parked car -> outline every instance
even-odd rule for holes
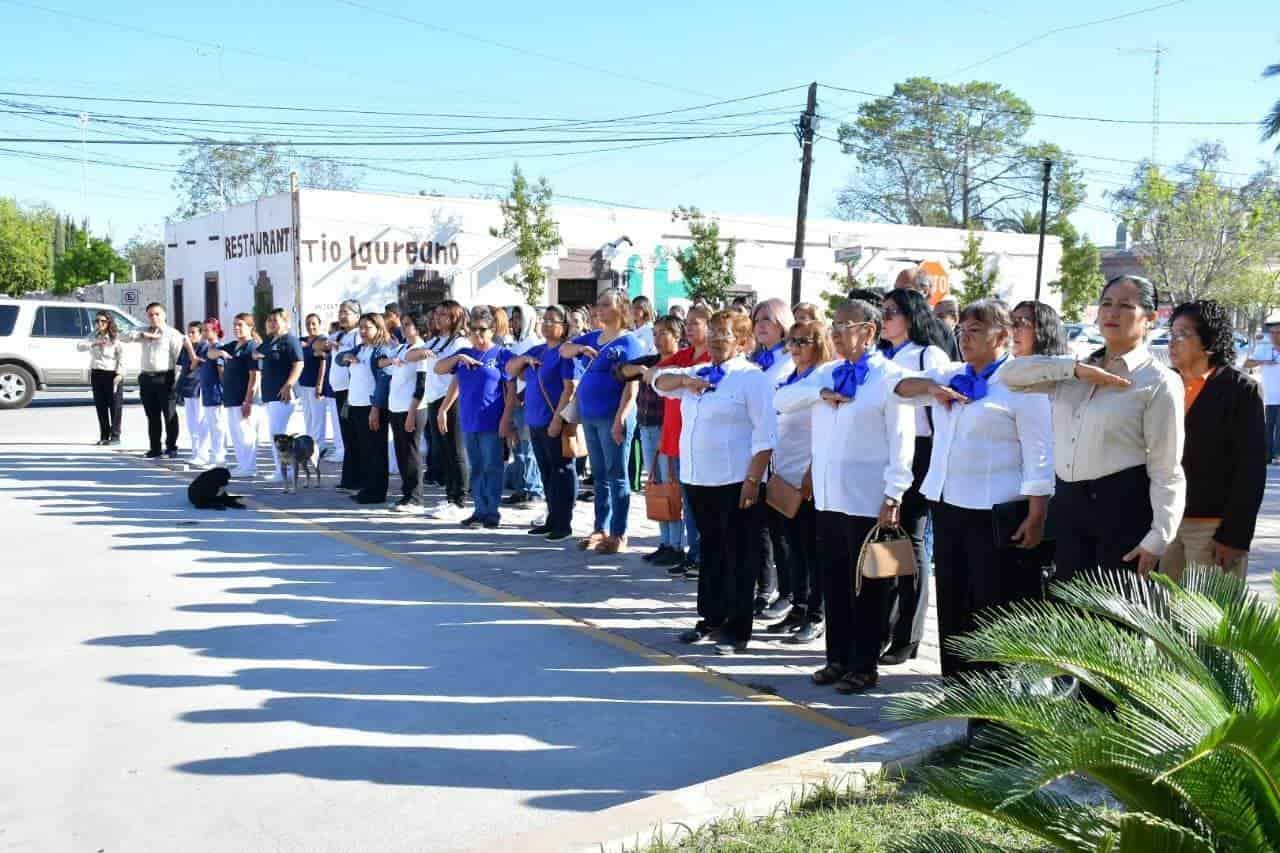
[[[89,339],[94,329],[94,315],[101,310],[113,316],[120,332],[139,330],[143,325],[116,307],[104,304],[0,297],[0,409],[19,409],[28,405],[37,390],[49,388],[87,386],[89,382],[89,352],[77,350],[77,344]],[[125,383],[135,385],[140,363],[140,347],[125,346]]]
[[[1105,342],[1097,326],[1079,323],[1067,323],[1065,329],[1067,334],[1069,351],[1078,359],[1087,358],[1100,348],[1104,346]]]

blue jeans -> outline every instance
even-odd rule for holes
[[[696,563],[701,561],[701,539],[690,503],[688,488],[682,483],[681,488],[683,503],[684,539],[688,546],[687,557],[689,561]]]
[[[622,536],[626,534],[631,492],[627,476],[631,442],[635,431],[635,419],[633,414],[625,422],[622,444],[615,443],[612,436],[613,418],[587,419],[583,425],[594,483],[594,502],[595,514],[593,531],[605,533],[611,536]]]
[[[502,451],[502,438],[495,432],[464,432],[465,449],[470,465],[470,483],[475,517],[481,520],[498,520],[500,516],[499,504],[501,496],[503,470]]]
[[[575,459],[563,457],[561,438],[548,436],[546,427],[530,427],[532,443],[546,491],[546,499],[548,510],[546,524],[555,533],[571,532],[572,515],[577,495],[578,483]]]
[[[657,464],[654,465],[655,455],[660,443],[662,428],[660,424],[656,426],[639,426],[639,430],[643,459],[643,467],[647,471],[653,466],[651,475],[656,483],[664,483],[668,481],[668,457],[657,454]],[[659,522],[660,544],[683,552],[683,529],[681,521]],[[679,465],[672,460],[677,469]]]
[[[1273,460],[1280,456],[1280,405],[1266,405],[1265,410],[1265,424],[1268,452],[1268,461]]]
[[[544,490],[539,468],[536,462],[530,433],[525,420],[524,404],[520,404],[513,410],[513,423],[516,430],[518,439],[512,453],[504,475],[506,486],[525,493],[528,497],[536,499],[543,497]]]

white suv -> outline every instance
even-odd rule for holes
[[[27,406],[36,390],[52,387],[85,386],[89,384],[89,353],[76,349],[79,343],[89,340],[94,330],[94,315],[101,310],[112,315],[121,333],[141,329],[143,324],[113,306],[94,303],[0,297],[0,409],[18,409]],[[140,351],[138,347],[125,346],[125,382],[135,384],[139,368]]]

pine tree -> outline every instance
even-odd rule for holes
[[[981,251],[982,241],[975,233],[970,232],[960,260],[955,267],[963,274],[958,298],[961,305],[967,305],[975,301],[989,298],[995,295],[995,286],[998,276],[998,269],[986,270],[986,261]]]

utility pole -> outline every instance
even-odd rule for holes
[[[1039,241],[1035,285],[1035,301],[1039,303],[1041,294],[1041,285],[1044,253],[1047,225],[1047,215],[1050,181],[1053,162],[1046,158],[1043,162],[1042,187],[1042,200],[1039,228]]]
[[[791,293],[791,305],[798,304],[802,299],[801,287],[803,270],[802,265],[803,261],[808,198],[813,155],[813,146],[817,122],[817,81],[809,85],[806,110],[801,115],[795,127],[796,136],[801,146],[802,160],[797,209],[795,244],[793,255]]]

